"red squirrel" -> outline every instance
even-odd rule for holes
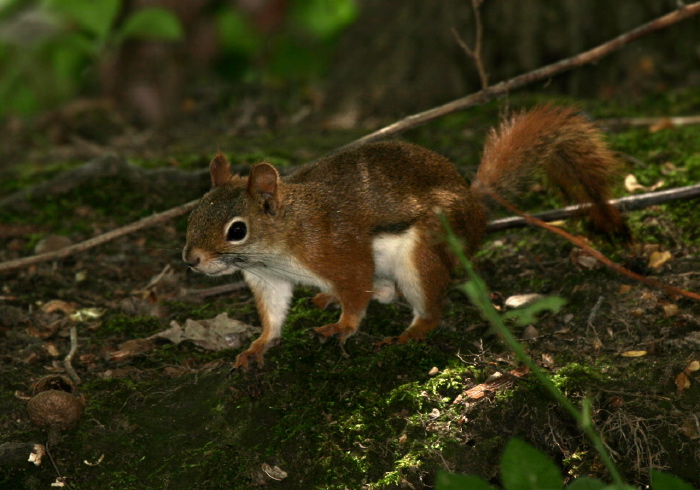
[[[337,300],[342,310],[338,322],[314,329],[324,337],[336,336],[341,342],[357,331],[371,298],[389,302],[400,292],[413,308],[413,321],[403,333],[393,340],[399,343],[422,338],[437,326],[455,260],[444,239],[444,230],[439,213],[443,213],[455,233],[462,238],[468,256],[479,248],[486,225],[488,193],[492,191],[507,199],[524,191],[534,175],[541,173],[568,198],[578,203],[592,202],[589,212],[593,227],[608,234],[624,233],[626,226],[617,209],[607,204],[619,165],[594,124],[571,109],[546,105],[511,117],[489,133],[476,177],[470,187],[447,158],[417,145],[396,141],[372,143],[307,164],[283,179],[270,163],[255,163],[247,177],[232,175],[225,157],[219,153],[210,164],[212,187],[190,216],[183,259],[193,270],[215,276],[241,271],[255,298],[262,326],[262,335],[236,358],[235,367],[247,368],[251,360],[262,366],[264,353],[280,335],[296,283],[316,287],[323,291],[313,301],[322,306]]]

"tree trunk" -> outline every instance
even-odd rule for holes
[[[452,32],[453,27],[468,46],[474,46],[474,24],[470,0],[358,0],[361,10],[360,18],[343,34],[328,86],[327,108],[333,113],[340,114],[401,116],[428,108],[479,89],[480,83],[474,63],[458,44]],[[482,56],[491,84],[582,51],[676,8],[677,0],[564,0],[556,1],[528,0],[484,0],[480,9],[484,30]],[[640,41],[596,65],[563,75],[547,83],[548,90],[580,96],[614,96],[618,94],[642,94],[665,88],[670,84],[685,83],[700,79],[700,39],[700,21],[697,17]]]

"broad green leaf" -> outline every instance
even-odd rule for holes
[[[137,38],[155,40],[175,41],[182,39],[183,35],[182,27],[179,20],[173,13],[163,8],[152,7],[139,10],[127,18],[124,24],[119,31],[119,36],[121,41],[131,38]]]
[[[318,38],[323,40],[331,38],[355,19],[358,13],[358,9],[355,0],[303,0],[293,2],[291,16],[295,22],[314,35]]]
[[[679,478],[671,474],[654,470],[651,470],[651,483],[652,490],[693,490],[693,487]]]
[[[44,6],[67,20],[74,22],[94,36],[101,42],[105,40],[108,35],[121,6],[121,0],[44,0]]]
[[[494,488],[481,478],[470,475],[466,475],[452,474],[444,471],[440,471],[437,476],[436,483],[436,490],[494,490]]]
[[[511,318],[515,319],[517,324],[522,326],[538,322],[537,321],[536,315],[543,311],[551,311],[557,313],[566,302],[562,297],[550,296],[541,299],[531,304],[524,307],[509,311],[504,316],[504,318]]]
[[[602,490],[608,485],[598,479],[586,477],[577,478],[577,479],[567,487],[567,490]]]
[[[262,36],[252,25],[249,19],[233,9],[227,9],[220,14],[217,18],[217,23],[219,38],[222,44],[227,51],[232,51],[242,53],[249,55],[255,53],[259,48],[262,42]]]
[[[506,490],[561,490],[563,486],[560,470],[546,455],[527,443],[517,438],[513,438],[507,444],[501,460],[501,482]]]

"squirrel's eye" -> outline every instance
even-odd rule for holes
[[[226,233],[226,240],[230,242],[239,242],[245,239],[247,235],[247,226],[244,221],[236,220],[230,224]]]

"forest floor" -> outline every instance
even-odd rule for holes
[[[321,343],[310,331],[337,318],[338,310],[320,311],[309,302],[315,291],[301,289],[296,292],[280,345],[269,349],[264,368],[233,372],[233,359],[243,348],[215,350],[219,344],[148,337],[189,320],[211,319],[223,312],[245,324],[258,325],[254,303],[245,286],[219,295],[211,289],[241,278],[206,278],[188,271],[180,257],[187,220],[182,217],[67,258],[1,273],[0,299],[0,443],[46,443],[46,433],[31,424],[25,409],[32,385],[43,376],[64,374],[72,327],[77,327],[78,345],[72,364],[82,381],[78,388],[86,406],[81,420],[49,448],[54,464],[0,461],[0,488],[48,488],[60,475],[71,488],[244,488],[333,489],[434,488],[438,470],[478,475],[498,486],[500,454],[509,439],[518,436],[548,454],[561,468],[564,483],[584,474],[610,480],[605,468],[571,417],[529,376],[508,375],[521,365],[457,287],[466,280],[458,270],[441,326],[423,342],[377,349],[375,341],[401,332],[412,318],[408,304],[371,305],[360,331],[341,348],[336,341]],[[700,374],[685,369],[700,358],[700,304],[640,284],[581,256],[572,244],[543,230],[527,228],[489,235],[474,261],[500,310],[508,297],[533,293],[563,297],[567,304],[557,313],[544,314],[534,326],[514,329],[532,357],[576,405],[585,397],[592,403],[592,419],[625,479],[634,485],[647,485],[650,468],[666,470],[700,487]],[[76,114],[65,110],[32,125],[5,127],[0,205],[0,263],[85,239],[201,196],[209,187],[205,166],[220,149],[241,169],[265,157],[286,171],[361,136],[366,129],[332,130],[310,123],[269,125],[262,113],[254,125],[233,129],[235,118],[202,114],[158,131],[131,128],[99,105]],[[700,208],[696,199],[657,206],[628,214],[635,242],[631,249],[607,242],[592,242],[611,259],[679,288],[700,292]],[[629,157],[626,171],[647,187],[663,180],[663,189],[700,182],[700,126],[618,129],[608,135],[611,146]],[[449,156],[467,176],[473,174],[486,129],[495,123],[506,105],[501,102],[445,118],[401,136]],[[597,118],[687,115],[700,113],[700,93],[687,92],[626,104],[573,101]],[[541,189],[535,189],[525,208],[557,206]],[[526,97],[508,102],[511,107],[529,106],[543,97]],[[578,224],[566,223],[566,228],[578,234]],[[506,383],[490,385],[499,373]]]

